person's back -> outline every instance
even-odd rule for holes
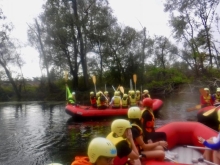
[[[128,108],[129,102],[128,95],[126,94],[124,94],[122,100],[122,108]]]
[[[98,109],[102,109],[102,110],[107,108],[106,101],[105,97],[103,96],[104,94],[100,91],[99,90],[97,97],[98,95],[97,102],[97,107]]]
[[[137,104],[136,96],[134,91],[132,89],[131,94],[129,98],[130,106],[136,106]]]
[[[90,92],[90,102],[92,107],[96,108],[97,107],[96,98],[94,92]]]
[[[154,142],[161,141],[161,140],[165,141],[167,140],[166,135],[164,132],[155,132],[155,119],[152,108],[153,106],[153,100],[150,98],[145,98],[143,101],[143,105],[144,109],[142,111],[141,121],[143,130],[144,140],[146,142],[148,142],[148,140],[152,140]]]
[[[121,101],[120,92],[119,91],[115,91],[114,96],[113,96],[111,101],[110,104],[112,107],[112,108],[116,108],[116,109],[121,107]]]
[[[110,140],[116,147],[117,151],[117,157],[115,157],[114,161],[114,165],[124,165],[128,160],[129,157],[130,161],[134,162],[134,164],[132,165],[141,165],[140,159],[139,158],[139,154],[137,149],[132,138],[131,125],[129,121],[124,119],[117,119],[113,121],[111,125],[111,131],[107,136],[106,138]]]
[[[139,107],[130,107],[128,111],[128,118],[132,124],[132,129],[131,127],[133,139],[138,149],[140,154],[145,155],[146,159],[151,159],[164,160],[165,154],[163,147],[167,147],[167,142],[163,141],[156,142],[154,143],[150,143],[148,144],[143,141],[143,131],[141,127],[141,123],[140,121],[141,115],[141,111]]]

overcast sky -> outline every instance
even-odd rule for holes
[[[113,10],[115,16],[118,18],[118,22],[122,23],[122,24],[130,26],[138,30],[142,30],[142,26],[146,28],[150,35],[153,36],[154,34],[159,35],[163,35],[169,37],[170,31],[168,25],[168,14],[163,12],[163,4],[164,0],[109,0],[111,6]],[[27,23],[33,23],[33,18],[37,17],[42,10],[42,6],[47,0],[0,0],[0,6],[3,10],[4,15],[6,16],[8,20],[14,24],[15,28],[13,32],[13,36],[18,39],[25,44],[27,41]],[[24,58],[25,58],[26,64],[23,69],[24,75],[26,77],[33,77],[40,76],[38,53],[35,49],[30,47],[25,47],[27,48],[22,49],[22,53]],[[33,69],[35,70],[33,73]]]

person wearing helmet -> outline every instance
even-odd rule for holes
[[[130,93],[129,102],[131,107],[132,106],[137,106],[136,96],[134,91],[133,89]]]
[[[73,92],[71,93],[69,88],[67,84],[66,85],[66,98],[67,104],[75,105],[76,101],[75,94],[75,92]]]
[[[112,98],[110,103],[108,104],[111,105],[113,109],[119,109],[121,106],[121,101],[120,92],[119,91],[115,91],[114,94],[114,96]]]
[[[216,91],[216,93],[212,95],[212,99],[214,103],[215,106],[219,106],[220,104],[220,88],[217,88]]]
[[[139,103],[141,99],[140,91],[138,90],[136,90],[136,101],[138,106],[139,104]]]
[[[150,98],[146,98],[143,100],[143,104],[142,104],[144,108],[142,111],[141,120],[142,127],[143,129],[144,141],[146,142],[150,141],[149,140],[154,142],[161,141],[161,140],[166,141],[166,134],[163,132],[155,132],[155,128],[154,130],[155,124],[155,119],[152,108],[153,106],[153,100]],[[167,148],[166,147],[165,143],[164,145],[160,144],[165,148]]]
[[[96,108],[97,106],[96,97],[93,91],[91,91],[90,94],[90,102],[92,107]]]
[[[142,101],[144,98],[151,98],[149,91],[146,89],[143,91],[142,97]]]
[[[117,156],[117,152],[116,148],[112,143],[111,141],[105,138],[101,137],[97,137],[93,139],[89,144],[87,152],[88,157],[80,156],[75,157],[75,159],[73,163],[70,165],[112,165],[113,163],[113,158]]]
[[[127,94],[123,94],[122,101],[122,108],[128,108],[129,103],[129,99]]]
[[[99,91],[98,93],[97,102],[97,108],[100,109],[106,109],[107,108],[106,99],[103,93],[101,92],[103,91]]]
[[[139,107],[130,107],[127,114],[129,120],[132,124],[132,128],[131,128],[133,139],[135,143],[138,150],[139,150],[139,154],[145,155],[147,159],[156,159],[161,161],[164,160],[165,154],[164,150],[162,146],[167,146],[167,142],[163,141],[161,141],[153,143],[148,143],[148,144],[143,141],[143,132],[140,119],[141,119],[141,111]]]
[[[210,92],[209,88],[204,88],[203,91],[205,92],[202,92],[200,97],[201,107],[203,108],[204,107],[213,105],[213,100],[211,95]]]
[[[122,119],[117,119],[113,121],[111,125],[111,132],[107,135],[107,139],[109,139],[116,147],[117,151],[117,155],[114,159],[114,165],[124,165],[130,159],[133,165],[141,165],[141,163],[139,157],[139,153],[135,145],[132,137],[131,126],[130,122],[128,120]]]
[[[104,93],[106,100],[106,105],[108,106],[109,105],[110,99],[108,91],[104,91]]]

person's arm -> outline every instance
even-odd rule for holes
[[[203,144],[205,146],[214,150],[219,150],[220,148],[220,141],[219,141],[215,143],[209,143],[208,141],[201,137],[198,137],[199,142]]]
[[[134,159],[138,159],[139,158],[139,154],[138,150],[135,145],[133,139],[131,129],[128,129],[126,133],[127,140],[130,142],[132,151],[130,153],[128,156],[129,158]]]

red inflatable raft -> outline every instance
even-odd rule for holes
[[[170,123],[165,125],[161,127],[156,130],[158,132],[165,132],[167,136],[168,147],[169,151],[166,151],[166,158],[164,161],[150,160],[146,160],[142,159],[142,165],[172,165],[176,164],[181,165],[189,165],[197,162],[202,160],[205,161],[205,160],[201,158],[204,151],[204,147],[203,145],[199,143],[197,138],[200,136],[206,139],[208,139],[214,136],[218,136],[218,133],[212,129],[198,122],[172,122]],[[175,155],[175,158],[171,158],[169,154],[171,154]]]
[[[127,108],[125,109],[122,108],[118,109],[107,108],[102,110],[89,106],[71,105],[67,105],[65,108],[66,113],[74,117],[84,118],[93,117],[91,118],[98,117],[112,117],[117,116],[115,117],[126,116],[127,114]],[[153,99],[153,108],[154,112],[156,112],[161,108],[163,104],[162,100],[158,99]]]
[[[172,122],[168,124],[157,129],[156,131],[161,132],[165,132],[167,136],[168,148],[171,153],[175,153],[177,155],[176,158],[172,159],[174,161],[166,162],[168,161],[161,162],[153,160],[145,162],[142,164],[151,165],[156,165],[154,164],[161,165],[173,165],[174,163],[178,163],[178,165],[194,164],[191,162],[199,159],[200,158],[201,160],[202,152],[205,150],[198,150],[197,147],[204,147],[203,145],[198,142],[198,136],[200,136],[206,139],[208,139],[214,136],[217,136],[218,133],[212,129],[198,122]]]
[[[220,108],[219,106],[215,107],[217,106],[208,106],[206,107],[205,107],[199,110],[197,114],[197,118],[198,122],[202,123],[211,128],[217,131],[219,130],[220,118]]]

